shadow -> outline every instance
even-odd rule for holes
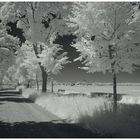
[[[16,96],[18,95],[10,94],[0,94],[0,98],[2,96],[3,97],[8,96],[6,97],[11,96]]]
[[[101,137],[106,138],[140,138],[140,105],[136,104],[124,104],[120,103],[122,104],[118,104],[118,107],[117,112],[114,113],[112,109],[108,108],[108,109],[106,108],[103,113],[103,110],[98,110],[95,115],[91,116],[87,115],[82,116],[80,119],[80,121],[81,125],[86,126],[92,130],[95,131],[97,130]]]
[[[14,91],[5,90],[1,91],[3,90],[0,90],[0,94],[17,94],[15,95],[19,94],[18,95],[20,94],[19,91],[12,90]]]
[[[82,96],[87,97],[88,97],[86,94],[82,93],[71,93],[67,94],[57,93],[52,94],[55,95],[59,97],[82,97],[80,96],[84,97]]]
[[[12,88],[2,88],[0,89],[1,91],[8,90],[15,90],[17,88],[14,87]]]
[[[90,95],[92,98],[97,97],[102,97],[109,98],[113,98],[114,94],[113,93],[99,92],[91,92]],[[121,97],[128,94],[119,94],[121,93],[117,94],[117,101],[119,101],[123,98]]]
[[[0,102],[6,101],[10,102],[23,103],[32,103],[34,102],[30,100],[25,98],[18,98],[17,96],[15,97],[8,97],[0,98]]]
[[[6,102],[4,101],[10,102],[23,103],[32,103],[34,102],[30,100],[21,96],[20,95],[18,91],[0,91],[0,102]]]
[[[11,124],[9,123],[0,122],[0,138],[96,138],[99,136],[95,134],[94,134],[86,129],[82,128],[79,126],[75,124],[70,124],[56,123],[58,124],[51,122],[38,122],[40,123],[34,122],[24,122]]]

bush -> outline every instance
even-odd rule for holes
[[[32,101],[35,102],[36,100],[39,96],[39,94],[35,93],[34,94],[30,94],[28,98]]]
[[[140,106],[136,105],[128,105],[120,104],[118,110],[118,112],[114,114],[112,110],[112,106],[108,107],[103,107],[99,109],[101,110],[96,110],[96,114],[95,112],[92,116],[86,115],[81,116],[79,120],[79,124],[89,129],[95,133],[95,132],[99,134],[100,134],[101,137],[123,137],[127,138],[131,137],[140,137],[140,132],[139,134],[140,128]]]
[[[24,86],[17,86],[16,89],[18,92],[21,88],[21,90],[25,90],[27,88]]]
[[[129,95],[126,95],[122,96],[122,98],[119,102],[119,103],[128,104],[140,104],[140,96],[133,96]]]
[[[22,96],[26,97],[24,98],[29,98],[31,100],[35,102],[35,100],[41,96],[41,92],[36,90],[36,89],[27,88],[23,90]]]

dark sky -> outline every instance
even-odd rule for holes
[[[70,82],[74,82],[86,80],[88,82],[112,82],[112,77],[110,73],[103,74],[99,72],[97,72],[93,74],[89,74],[85,71],[77,68],[80,66],[82,66],[80,62],[72,62],[74,63],[66,64],[60,75],[55,76],[55,79],[62,82],[66,82],[66,81]],[[77,50],[69,45],[71,44],[71,43],[74,38],[73,36],[66,36],[59,38],[57,41],[58,43],[63,45],[63,49],[68,52],[68,57],[69,57],[71,61],[79,56],[79,53],[75,51]],[[140,68],[133,73],[134,74],[124,73],[119,73],[118,76],[118,82],[137,82],[135,83],[140,82]]]
[[[108,73],[106,74],[99,73],[89,74],[85,71],[77,68],[80,66],[82,66],[80,62],[72,62],[72,63],[65,65],[63,70],[62,70],[60,74],[53,76],[55,80],[59,81],[60,82],[77,82],[85,80],[88,82],[112,82],[112,78],[111,74]],[[71,61],[79,56],[79,54],[77,51],[76,53],[76,49],[70,46],[70,45],[75,38],[75,37],[71,35],[72,36],[68,36],[60,37],[56,40],[56,43],[63,45],[63,50],[66,52],[68,52],[68,56]],[[132,82],[140,82],[140,69],[138,70],[136,70],[133,74],[123,73],[118,74],[118,82],[127,82],[125,83]],[[12,23],[8,24],[12,27],[12,30],[8,32],[14,36],[18,36],[20,38],[21,42],[24,42],[25,40],[24,36],[22,34],[22,30],[16,28],[16,23]]]
[[[82,70],[81,70],[77,68],[79,66],[76,64],[66,64],[64,68],[60,74],[54,77],[55,79],[56,80],[62,82],[74,82],[87,80],[85,81],[90,82],[112,82],[112,78],[111,74],[107,73],[108,74],[103,74],[98,72],[98,73],[91,74],[87,74],[86,71]],[[139,83],[140,81],[140,70],[135,71],[133,74],[123,73],[119,73],[118,76],[117,80],[118,82],[129,83]]]

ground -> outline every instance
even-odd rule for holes
[[[76,137],[74,138],[83,137],[98,137],[98,136],[79,126],[75,124],[70,124],[66,123],[62,120],[56,116],[40,107],[29,100],[22,97],[19,93],[14,91],[15,92],[0,92],[0,137],[27,137],[33,137],[31,138],[40,137]]]

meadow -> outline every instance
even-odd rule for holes
[[[73,86],[67,85],[69,86],[61,85],[56,85],[54,86],[54,90],[56,93],[59,89],[63,89],[67,91],[63,94],[69,94],[69,92],[70,92],[74,91],[72,92],[84,93],[88,95],[90,95],[90,92],[98,92],[109,93],[113,93],[113,89],[111,85],[100,85],[102,86],[94,85],[77,85]],[[117,90],[118,94],[125,94],[137,96],[140,95],[140,84],[130,84],[128,85],[119,85],[117,86]],[[51,87],[50,86],[47,88],[51,90]]]
[[[47,110],[56,115],[67,122],[72,123],[77,123],[82,126],[94,132],[94,133],[98,133],[103,137],[140,137],[139,131],[140,129],[140,120],[139,122],[140,114],[140,86],[135,86],[130,85],[132,86],[118,86],[120,93],[130,93],[127,95],[123,95],[121,99],[121,100],[118,101],[118,110],[117,114],[114,114],[112,110],[112,99],[103,97],[91,97],[89,96],[91,91],[98,92],[108,92],[110,91],[112,87],[110,86],[92,86],[94,87],[86,86],[60,86],[57,88],[55,85],[55,93],[51,93],[49,90],[48,93],[41,94],[41,92],[36,90],[37,89],[24,89],[23,92],[23,96],[32,100],[37,104]],[[62,95],[56,94],[58,89],[65,89],[66,91],[62,93],[64,94]],[[72,93],[78,94],[76,96],[72,95],[70,96],[71,92]],[[79,93],[84,93],[88,96],[84,96]],[[84,92],[84,91],[88,91],[89,92]]]

